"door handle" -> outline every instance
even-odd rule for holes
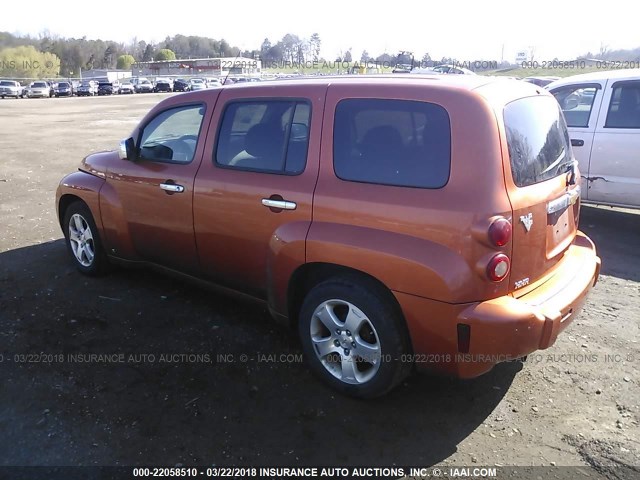
[[[571,145],[575,147],[579,147],[584,146],[584,140],[580,139],[571,139]]]
[[[283,200],[279,200],[268,198],[263,198],[261,202],[263,206],[270,208],[285,210],[294,210],[297,208],[297,204],[295,202]]]
[[[547,204],[547,214],[553,214],[570,206],[575,204],[578,200],[580,196],[581,192],[580,185],[571,190],[560,197],[552,201]]]
[[[184,190],[184,186],[172,183],[162,183],[159,185],[161,189],[169,193],[183,193],[185,189]]]

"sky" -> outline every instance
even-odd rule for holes
[[[322,40],[321,55],[329,61],[351,47],[354,60],[359,58],[364,49],[373,57],[385,52],[395,55],[401,50],[412,51],[418,60],[427,51],[434,60],[446,56],[462,61],[481,59],[514,61],[517,52],[534,49],[536,60],[570,60],[589,51],[596,54],[603,45],[611,49],[640,47],[640,37],[637,33],[637,14],[606,16],[599,15],[583,1],[539,0],[525,2],[497,0],[472,1],[414,2],[399,0],[378,3],[358,0],[282,1],[245,0],[224,2],[217,1],[201,2],[193,0],[184,4],[168,1],[165,8],[158,8],[163,2],[111,2],[113,8],[106,10],[96,2],[96,10],[86,12],[81,9],[58,8],[48,0],[30,0],[28,13],[0,16],[0,31],[38,36],[44,32],[63,37],[111,40],[128,43],[133,39],[157,42],[175,34],[196,35],[227,40],[231,45],[246,49],[258,49],[266,37],[274,43],[288,32],[307,39],[316,31]],[[615,11],[636,11],[635,2],[613,1],[606,5],[627,4],[626,8],[618,7]]]

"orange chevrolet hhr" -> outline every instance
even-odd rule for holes
[[[578,313],[599,274],[600,260],[590,239],[577,229],[580,209],[579,175],[563,116],[554,97],[541,88],[528,83],[475,76],[402,76],[325,77],[248,84],[181,94],[163,100],[150,111],[117,151],[89,155],[77,171],[63,178],[57,192],[57,211],[72,260],[83,274],[102,274],[109,264],[144,264],[253,296],[266,302],[274,317],[296,327],[310,368],[334,388],[356,397],[376,397],[395,387],[414,367],[469,378],[489,371],[495,364],[550,347]]]

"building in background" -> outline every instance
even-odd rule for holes
[[[139,62],[132,65],[131,74],[136,77],[138,76],[149,77],[167,76],[174,77],[191,77],[195,76],[212,77],[223,77],[228,75],[235,76],[259,76],[261,73],[261,60],[243,57],[230,57],[225,58],[182,59],[178,60],[159,61]]]
[[[108,78],[108,82],[113,82],[117,80],[121,80],[126,78],[130,78],[132,74],[130,70],[101,69],[92,69],[88,70],[83,70],[81,73],[81,79],[86,80],[84,79]]]

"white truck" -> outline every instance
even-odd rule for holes
[[[24,88],[19,82],[12,80],[0,80],[0,96],[3,100],[6,97],[24,98],[25,93]]]
[[[576,75],[553,82],[546,87],[557,99],[563,111],[568,127],[572,148],[581,172],[582,200],[587,203],[640,209],[640,69],[625,69]]]

